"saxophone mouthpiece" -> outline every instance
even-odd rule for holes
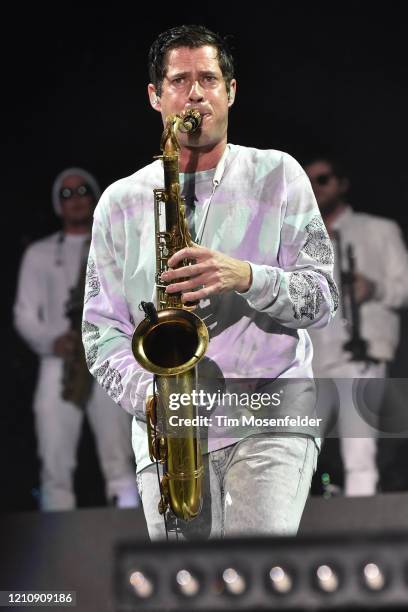
[[[197,130],[200,126],[202,120],[201,115],[198,110],[194,109],[190,109],[192,110],[187,111],[183,118],[182,123],[184,130],[188,132],[193,132]]]

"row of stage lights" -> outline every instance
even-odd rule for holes
[[[135,544],[125,543],[117,546],[115,562],[115,593],[118,612],[162,610],[171,611],[218,610],[294,610],[331,610],[360,607],[367,609],[408,609],[408,533],[384,535],[342,535],[324,538],[301,537],[291,538],[226,539],[218,541],[200,542]]]
[[[251,582],[247,573],[235,567],[227,567],[216,574],[210,587],[215,595],[243,596],[250,588]],[[181,568],[174,572],[171,587],[172,591],[183,598],[194,598],[202,592],[206,582],[200,572],[192,569]],[[276,594],[282,596],[289,595],[297,587],[297,577],[295,572],[284,566],[274,565],[266,573],[264,583],[266,587]],[[338,591],[341,587],[343,580],[341,572],[332,565],[322,564],[315,567],[310,574],[312,587],[318,591],[329,595]],[[160,582],[152,570],[135,569],[129,573],[129,583],[137,599],[148,600],[156,595],[160,586]],[[386,588],[387,581],[385,572],[377,563],[368,562],[362,564],[358,575],[360,586],[370,592],[378,592]]]
[[[245,593],[249,587],[249,582],[243,573],[232,566],[223,570],[215,583],[214,591],[220,593],[226,593],[239,596]],[[195,571],[181,568],[175,575],[173,586],[174,590],[182,596],[193,597],[200,593],[202,582]],[[339,574],[332,566],[323,564],[318,566],[312,576],[315,587],[325,593],[335,593],[340,587],[340,579]],[[149,599],[154,595],[157,589],[157,585],[152,573],[135,570],[129,575],[129,583],[133,589],[136,596],[141,599]],[[289,571],[280,566],[273,566],[270,570],[265,581],[275,593],[285,595],[293,590],[295,583],[293,574]],[[369,591],[375,592],[383,589],[386,583],[385,574],[376,563],[371,562],[364,565],[361,572],[361,585]]]

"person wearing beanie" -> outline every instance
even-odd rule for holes
[[[55,213],[61,218],[61,230],[31,244],[24,253],[20,268],[14,310],[14,321],[17,331],[39,358],[40,362],[33,406],[39,457],[41,462],[40,483],[40,509],[45,510],[70,510],[76,506],[73,477],[77,462],[77,449],[85,412],[93,431],[97,452],[105,482],[107,503],[121,507],[135,507],[140,503],[135,480],[135,467],[131,446],[130,415],[118,408],[103,388],[84,376],[81,367],[84,356],[80,330],[83,302],[83,291],[94,209],[100,195],[99,183],[89,172],[81,168],[72,167],[64,170],[55,178],[52,188],[52,202]]]

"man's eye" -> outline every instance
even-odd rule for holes
[[[184,81],[184,77],[178,77],[174,79],[173,78],[173,83],[176,84],[182,84]]]

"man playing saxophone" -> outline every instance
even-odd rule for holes
[[[156,468],[149,456],[145,420],[146,396],[151,392],[152,374],[135,361],[131,348],[132,336],[144,317],[140,302],[155,301],[155,281],[164,284],[167,296],[180,295],[182,303],[200,302],[194,311],[207,325],[210,338],[202,368],[228,383],[232,379],[262,381],[264,391],[272,389],[274,380],[291,396],[290,409],[293,415],[308,419],[314,393],[311,368],[312,348],[306,327],[326,325],[335,313],[338,297],[332,276],[333,254],[309,181],[299,164],[288,154],[273,150],[265,151],[227,143],[228,116],[237,92],[232,56],[224,38],[202,26],[179,26],[160,34],[150,49],[148,97],[151,107],[161,114],[164,126],[170,115],[182,116],[194,108],[202,118],[198,130],[178,132],[180,183],[193,244],[182,248],[167,260],[168,268],[156,278],[153,190],[163,185],[163,167],[160,159],[108,187],[95,210],[89,267],[92,271],[86,291],[83,326],[83,338],[91,372],[125,410],[133,414],[133,444],[137,465],[137,479],[151,539],[164,537],[166,526],[158,509],[160,494]],[[270,419],[259,419],[260,425],[235,431],[232,420],[219,413],[204,450],[204,498],[202,512],[192,522],[176,522],[174,532],[182,537],[219,537],[237,534],[296,534],[318,457],[319,429],[290,425],[288,402],[271,409],[268,416],[280,415],[288,425],[275,429]],[[289,380],[297,382],[291,389],[284,382]],[[221,423],[222,435],[216,430]]]
[[[90,385],[93,381],[82,361],[81,323],[83,303],[80,298],[85,280],[83,270],[87,260],[93,211],[100,191],[97,181],[87,170],[74,167],[63,170],[55,179],[52,190],[52,199],[55,212],[62,221],[61,230],[31,244],[25,252],[21,265],[14,312],[16,329],[41,360],[33,405],[37,438],[38,452],[41,463],[40,484],[40,510],[69,510],[75,507],[76,501],[73,482],[82,423],[86,414],[95,437],[96,448],[105,482],[107,500],[120,506],[136,506],[140,502],[134,480],[134,464],[130,442],[130,416],[118,412],[114,403],[99,385]]]

